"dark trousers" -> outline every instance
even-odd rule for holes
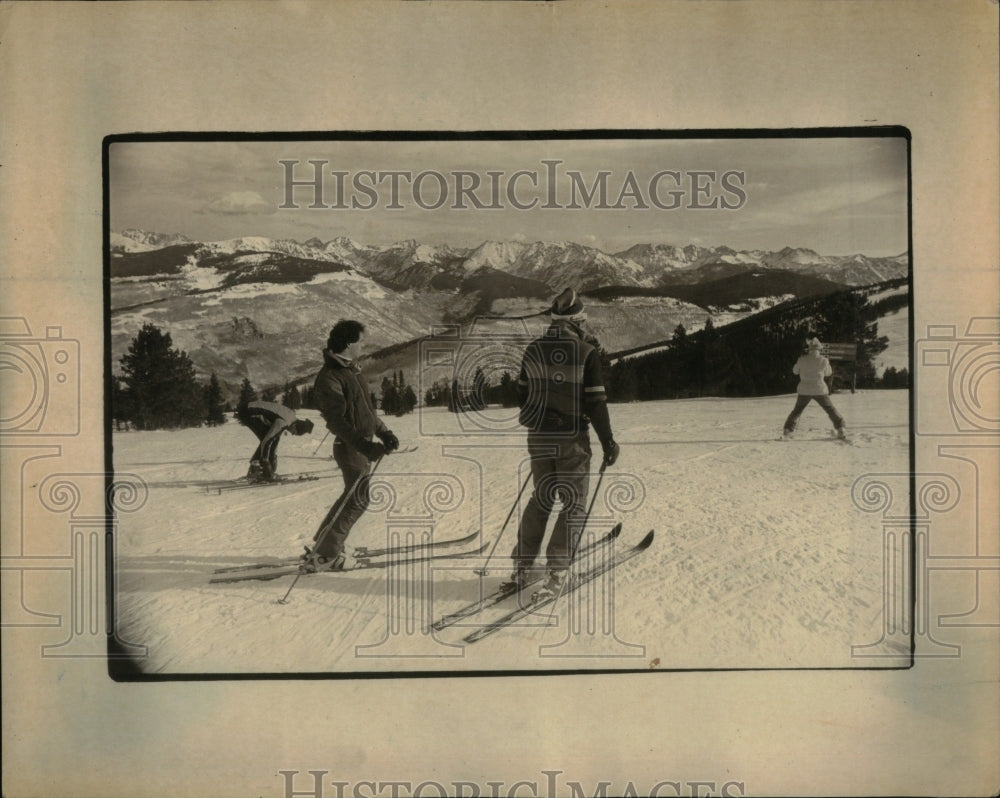
[[[550,570],[567,568],[586,519],[586,499],[588,494],[591,453],[588,431],[583,431],[573,436],[533,433],[528,435],[528,450],[531,457],[533,492],[525,507],[518,530],[518,541],[512,553],[515,567],[531,567],[540,552],[548,520],[557,498],[562,505],[553,528],[546,551],[547,566]]]
[[[269,466],[272,472],[276,471],[277,458],[276,451],[281,435],[276,435],[266,445],[262,442],[274,422],[261,416],[250,416],[243,423],[254,433],[260,442],[250,461],[258,461]]]
[[[371,463],[364,455],[341,441],[336,441],[333,448],[334,458],[341,470],[344,481],[344,489],[321,523],[313,539],[317,542],[316,552],[319,556],[334,557],[343,553],[346,540],[352,528],[370,505],[370,479]]]
[[[798,418],[811,400],[815,400],[825,411],[838,431],[844,426],[844,420],[834,407],[828,395],[798,395],[795,406],[785,422],[784,429],[787,433],[794,431]]]

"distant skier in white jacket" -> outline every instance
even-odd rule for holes
[[[789,437],[794,431],[798,418],[811,400],[815,400],[825,411],[831,420],[838,435],[842,439],[846,437],[844,419],[837,411],[829,397],[829,392],[825,379],[831,376],[833,372],[828,359],[819,353],[822,345],[816,337],[807,340],[807,353],[799,357],[793,368],[793,374],[800,376],[797,391],[797,400],[794,408],[787,418],[784,425],[784,436]]]

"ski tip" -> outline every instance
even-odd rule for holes
[[[623,522],[618,522],[612,529],[609,534],[612,539],[617,538],[620,534],[622,530],[623,526]]]
[[[654,531],[652,528],[637,546],[636,548],[643,549],[648,548],[652,544],[654,537]]]

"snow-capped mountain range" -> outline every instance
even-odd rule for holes
[[[442,324],[465,324],[485,315],[537,317],[527,323],[531,334],[540,333],[546,321],[537,316],[566,285],[584,293],[591,327],[609,352],[631,349],[669,338],[679,323],[693,333],[710,318],[717,327],[784,302],[907,277],[909,257],[830,256],[803,249],[737,251],[730,248],[641,244],[614,254],[574,242],[485,241],[476,247],[464,248],[407,240],[387,245],[365,245],[348,238],[295,240],[252,236],[200,243],[180,234],[125,230],[111,234],[110,247],[112,363],[116,363],[144,322],[151,322],[171,333],[175,346],[186,350],[203,376],[214,371],[230,391],[246,376],[257,385],[282,384],[315,371],[328,330],[338,318],[356,318],[368,326],[368,351],[400,349],[379,367],[412,371],[418,367],[420,340]]]
[[[909,265],[906,253],[890,258],[868,256],[858,253],[847,255],[822,255],[810,249],[786,247],[777,251],[751,250],[738,251],[725,246],[708,248],[695,245],[639,244],[618,253],[609,253],[574,242],[485,241],[475,248],[459,248],[408,240],[381,246],[363,245],[343,236],[324,242],[315,237],[303,243],[292,240],[251,236],[223,241],[196,243],[181,235],[128,230],[111,235],[112,276],[129,276],[128,255],[181,247],[173,254],[184,257],[176,264],[164,263],[166,269],[191,261],[211,260],[217,268],[226,268],[219,258],[265,252],[318,263],[327,262],[347,266],[395,289],[457,288],[465,278],[481,272],[501,273],[542,284],[554,292],[570,284],[582,291],[610,286],[657,287],[715,279],[756,268],[807,273],[846,286],[864,285],[905,276]]]

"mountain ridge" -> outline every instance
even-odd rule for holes
[[[325,336],[337,318],[357,318],[368,326],[369,351],[388,349],[398,353],[385,361],[384,368],[419,369],[420,342],[443,323],[462,330],[477,317],[538,315],[567,284],[584,293],[591,327],[609,351],[626,350],[668,337],[678,324],[697,331],[710,317],[718,327],[792,299],[836,291],[850,280],[861,286],[908,274],[908,255],[884,260],[855,255],[844,258],[788,247],[772,252],[692,245],[638,244],[614,255],[577,242],[486,241],[470,249],[409,239],[383,245],[365,245],[345,236],[304,241],[248,236],[211,242],[195,242],[180,235],[130,230],[112,234],[110,258],[112,355],[115,364],[143,323],[151,322],[171,332],[176,346],[188,351],[202,376],[214,370],[230,390],[246,376],[258,384],[281,384],[317,368]],[[256,333],[252,336],[233,336],[233,318]],[[532,335],[544,329],[545,319],[537,318],[527,324]]]
[[[288,239],[248,236],[212,242],[194,242],[179,234],[160,234],[132,229],[112,234],[112,261],[173,246],[194,246],[190,253],[199,263],[204,257],[253,252],[270,252],[318,262],[328,261],[353,268],[393,288],[424,288],[435,282],[458,288],[465,277],[485,268],[547,284],[555,292],[571,284],[580,291],[612,285],[654,286],[719,278],[721,272],[736,273],[742,267],[806,272],[843,285],[864,285],[904,276],[908,268],[908,254],[885,258],[855,253],[848,255],[822,255],[809,248],[787,246],[779,250],[736,250],[731,247],[640,243],[614,254],[576,242],[486,240],[472,248],[427,244],[411,238],[386,245],[363,245],[343,235],[324,242],[316,236],[303,243]],[[137,248],[129,249],[124,242],[132,242]]]

